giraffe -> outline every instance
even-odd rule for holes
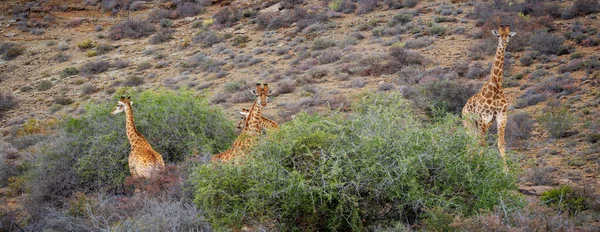
[[[132,104],[131,97],[121,97],[112,113],[110,114],[115,115],[124,111],[126,116],[126,131],[127,137],[131,146],[131,151],[128,160],[129,170],[134,178],[140,177],[149,178],[153,172],[164,168],[165,164],[161,155],[153,149],[146,139],[140,134],[136,128],[134,121],[133,111],[131,107]]]
[[[479,93],[470,98],[462,110],[463,125],[472,135],[479,136],[481,146],[485,145],[485,135],[495,117],[497,121],[498,137],[498,147],[504,166],[504,171],[508,170],[506,163],[505,152],[505,141],[504,137],[507,118],[507,101],[502,88],[503,68],[505,51],[510,37],[514,36],[517,32],[510,32],[510,25],[500,25],[498,31],[492,29],[492,33],[497,36],[499,40],[494,63],[491,73],[491,78],[484,84]]]
[[[260,126],[263,133],[267,130],[274,129],[279,129],[278,124],[274,121],[267,118],[263,116],[261,116],[260,121]],[[238,124],[238,129],[243,129],[243,125],[245,121],[249,114],[250,110],[242,107],[242,111],[239,113],[242,115],[241,120]]]
[[[268,96],[272,94],[272,91],[269,91],[267,84],[263,84],[257,83],[256,90],[251,90],[251,93],[257,97],[257,98],[249,111],[243,123],[243,130],[233,144],[231,148],[212,157],[210,162],[221,161],[226,162],[235,157],[244,156],[254,144],[257,140],[258,136],[262,134],[261,123],[262,109],[265,108],[268,102]]]

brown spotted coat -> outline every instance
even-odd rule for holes
[[[153,149],[146,139],[138,132],[135,125],[133,113],[131,106],[130,98],[122,98],[112,114],[115,114],[124,111],[126,116],[126,134],[131,146],[130,154],[128,160],[129,169],[133,177],[140,177],[149,178],[152,174],[154,172],[164,168],[165,164],[161,155]],[[118,107],[124,107],[121,109]]]
[[[501,26],[498,31],[491,31],[499,37],[499,42],[495,57],[494,65],[491,71],[491,78],[484,84],[479,93],[470,98],[462,110],[463,124],[471,134],[479,137],[481,145],[485,145],[485,134],[495,118],[497,120],[498,138],[498,148],[504,163],[505,170],[507,169],[505,155],[505,131],[507,116],[507,108],[508,104],[502,88],[503,71],[505,52],[509,39],[515,32],[510,32],[509,26]]]

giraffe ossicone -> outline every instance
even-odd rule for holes
[[[162,156],[152,148],[148,142],[137,130],[134,120],[131,97],[121,97],[115,108],[110,114],[115,115],[125,111],[126,119],[126,134],[131,146],[131,149],[128,160],[129,169],[131,174],[134,178],[142,177],[147,178],[151,177],[154,173],[164,168],[165,164]]]
[[[492,33],[498,37],[498,45],[492,70],[490,79],[484,84],[480,91],[468,100],[462,111],[462,118],[464,126],[470,134],[479,138],[481,145],[485,145],[485,135],[488,129],[495,118],[497,120],[498,138],[498,147],[503,163],[505,172],[508,170],[505,154],[505,130],[507,118],[507,108],[508,104],[502,86],[505,51],[509,41],[510,37],[514,36],[517,32],[510,32],[510,25],[500,25],[498,30],[493,30]]]

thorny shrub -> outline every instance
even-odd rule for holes
[[[491,210],[505,199],[521,199],[512,192],[516,187],[515,176],[503,172],[501,162],[495,150],[476,146],[476,142],[457,126],[458,117],[448,116],[431,125],[421,123],[414,118],[408,102],[397,94],[381,95],[370,94],[362,96],[353,109],[354,115],[348,118],[336,113],[330,113],[326,116],[300,114],[267,137],[252,150],[251,159],[244,160],[244,165],[220,164],[197,166],[191,178],[195,186],[195,203],[206,212],[207,218],[216,228],[229,229],[240,229],[244,224],[253,222],[264,223],[277,222],[274,226],[281,230],[355,230],[372,229],[376,226],[400,223],[418,223],[422,218],[425,209],[440,206],[455,214],[472,215],[483,209]],[[487,155],[476,155],[483,151]]]

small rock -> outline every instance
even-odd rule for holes
[[[186,20],[184,21],[191,22],[195,20],[195,17],[187,17],[183,19]]]
[[[16,33],[5,33],[4,36],[11,38],[17,35]]]
[[[11,23],[16,23],[16,19],[12,19],[7,22]]]
[[[247,30],[245,29],[240,29],[233,32],[235,34],[246,34],[247,32]]]
[[[378,84],[379,85],[385,84],[385,81],[379,81]]]
[[[278,4],[275,4],[271,6],[259,11],[259,13],[266,13],[279,12],[281,8],[281,3],[276,3]]]
[[[552,189],[554,188],[550,186],[530,186],[528,187],[520,187],[519,190],[522,193],[526,195],[530,195],[539,196],[543,193]]]

